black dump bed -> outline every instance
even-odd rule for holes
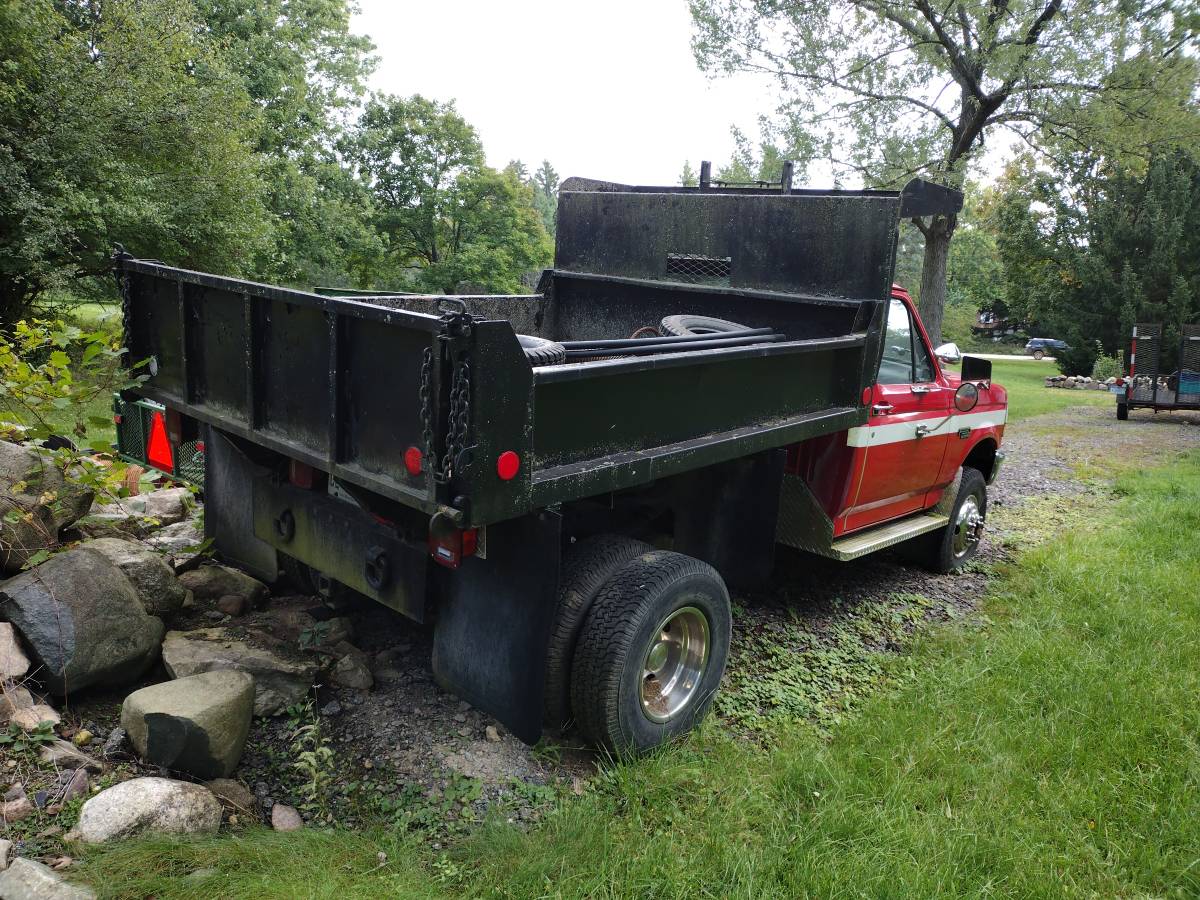
[[[136,393],[409,506],[448,513],[463,527],[503,520],[555,503],[623,488],[863,423],[867,413],[860,397],[875,377],[900,217],[958,209],[961,194],[917,181],[901,192],[645,188],[569,179],[560,194],[555,268],[544,273],[536,294],[520,296],[431,296],[384,294],[332,297],[177,269],[119,255],[129,362],[150,359],[149,378]],[[622,338],[677,313],[713,316],[782,333],[776,342],[531,366],[515,335],[519,333],[565,342]],[[508,452],[520,459],[515,478],[500,478],[496,461]],[[413,476],[404,464],[405,451],[414,447],[425,457],[421,473]]]

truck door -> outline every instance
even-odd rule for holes
[[[953,393],[947,384],[943,384],[913,312],[903,300],[896,296],[890,300],[883,352],[867,425],[848,430],[847,442],[854,450],[853,478],[847,506],[835,524],[835,531],[841,534],[920,510],[926,493],[936,485],[945,453]]]

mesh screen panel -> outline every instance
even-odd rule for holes
[[[692,283],[728,283],[732,257],[715,257],[693,254],[667,254],[667,274],[677,280]]]

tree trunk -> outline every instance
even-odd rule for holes
[[[932,345],[936,348],[942,341],[942,325],[946,291],[946,279],[948,255],[951,239],[956,223],[956,217],[935,216],[925,230],[925,245],[919,301],[919,312]]]

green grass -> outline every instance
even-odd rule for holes
[[[1009,397],[1009,422],[1017,421],[1070,407],[1087,406],[1115,406],[1115,399],[1108,392],[1045,388],[1044,377],[1059,374],[1054,362],[1027,360],[992,360],[993,380],[1007,389]]]
[[[1195,896],[1200,890],[1200,604],[1195,603],[1200,571],[1200,455],[1194,454],[1167,469],[1133,474],[1118,483],[1123,501],[1027,554],[995,582],[983,627],[947,626],[889,662],[894,684],[824,738],[807,726],[784,728],[774,749],[763,751],[708,726],[684,743],[634,763],[609,766],[586,797],[571,801],[530,833],[493,821],[447,854],[396,842],[382,833],[277,835],[253,831],[231,840],[133,842],[87,856],[78,874],[109,896],[208,897],[306,897],[453,896],[693,898],[697,897],[970,896],[1094,897]],[[201,883],[178,877],[209,865],[220,874]]]

